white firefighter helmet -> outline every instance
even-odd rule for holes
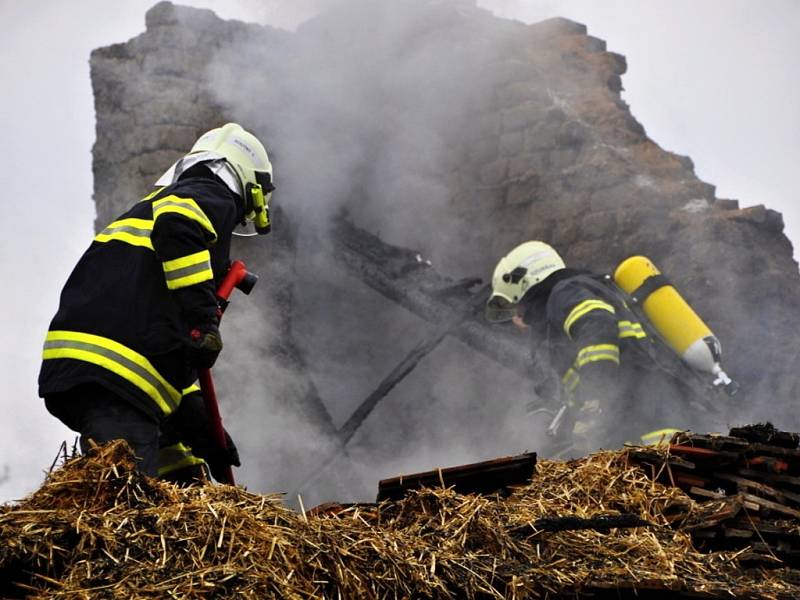
[[[255,223],[256,230],[260,233],[266,233],[270,230],[268,207],[272,192],[275,188],[272,181],[272,166],[265,148],[256,137],[235,123],[229,123],[204,133],[195,143],[189,153],[174,163],[157,181],[156,185],[169,185],[177,181],[181,174],[196,164],[203,163],[226,184],[229,189],[243,198],[245,206],[245,218]]]
[[[555,271],[565,268],[565,264],[559,254],[549,245],[540,241],[528,241],[516,247],[499,261],[494,271],[492,279],[492,294],[487,303],[485,311],[486,319],[491,322],[502,322],[510,320],[516,312],[516,306],[528,290],[542,281]]]

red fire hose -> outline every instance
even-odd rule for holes
[[[217,447],[226,450],[227,444],[214,385],[210,369],[200,369],[199,374],[199,381],[206,411],[209,418],[213,440]],[[221,283],[216,293],[220,308],[223,314],[229,303],[229,299],[234,289],[239,289],[246,294],[250,293],[258,279],[256,275],[248,272],[244,263],[237,260],[232,263],[225,277]],[[235,483],[231,467],[227,465],[224,482],[234,486]]]

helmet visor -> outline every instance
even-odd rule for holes
[[[500,323],[510,321],[516,314],[517,304],[511,302],[507,299],[501,296],[492,296],[488,301],[485,308],[485,319],[491,323]]]

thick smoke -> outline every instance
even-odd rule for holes
[[[445,341],[380,404],[339,458],[313,481],[303,482],[307,475],[334,447],[330,427],[311,426],[292,399],[307,395],[310,385],[330,413],[334,427],[339,426],[405,354],[430,334],[433,327],[377,294],[338,265],[331,251],[328,229],[331,220],[343,215],[390,243],[417,249],[443,274],[487,278],[460,241],[461,223],[451,208],[446,176],[458,157],[452,145],[472,107],[488,89],[481,75],[497,48],[481,24],[489,15],[469,1],[414,0],[407,2],[352,0],[335,3],[289,36],[257,36],[229,47],[210,68],[211,86],[232,115],[265,138],[275,164],[276,200],[285,212],[284,226],[291,221],[295,236],[287,284],[292,292],[288,304],[278,309],[273,295],[263,302],[268,324],[252,325],[257,316],[237,314],[237,332],[225,324],[226,340],[236,336],[235,345],[255,346],[233,365],[229,346],[227,378],[249,383],[238,387],[234,395],[241,408],[228,421],[238,421],[246,459],[257,458],[243,470],[252,486],[262,490],[299,490],[310,501],[371,499],[377,479],[400,472],[486,459],[535,447],[523,412],[530,396],[529,383],[453,341]],[[282,336],[285,319],[300,361],[275,368],[275,355],[258,349],[259,339]],[[274,257],[264,256],[262,274],[268,281],[279,266]],[[233,80],[231,64],[248,65],[249,78]],[[244,370],[259,376],[235,376]],[[285,465],[296,466],[290,475]]]
[[[329,224],[342,215],[390,243],[419,250],[443,275],[487,278],[486,265],[497,258],[465,243],[469,226],[455,214],[447,178],[461,158],[462,130],[492,87],[487,80],[509,28],[522,26],[494,19],[487,28],[487,14],[468,0],[341,0],[290,35],[266,30],[228,46],[209,67],[210,85],[229,115],[257,132],[266,141],[275,165],[276,201],[284,211],[275,228],[291,227],[293,239],[279,253],[268,245],[253,251],[265,282],[250,302],[253,309],[226,317],[225,334],[229,342],[222,369],[232,410],[228,421],[243,450],[245,482],[260,491],[300,491],[308,503],[326,500],[369,500],[374,496],[376,480],[399,473],[469,462],[529,450],[542,450],[542,422],[525,411],[533,395],[532,384],[449,338],[383,400],[337,460],[309,481],[307,475],[336,450],[335,431],[408,351],[431,334],[434,327],[377,294],[338,264],[331,246]]]
[[[222,103],[232,108],[231,112],[262,130],[275,155],[281,201],[291,216],[302,220],[301,237],[314,225],[321,226],[344,208],[357,223],[379,233],[386,242],[417,248],[436,259],[458,262],[451,239],[453,216],[448,210],[448,191],[441,176],[452,159],[448,133],[455,133],[476,95],[486,91],[478,70],[494,49],[490,40],[476,44],[472,19],[489,15],[469,2],[414,0],[407,2],[351,0],[335,3],[319,17],[301,26],[285,43],[271,45],[263,38],[254,38],[251,45],[234,45],[211,70],[213,88],[219,90]],[[231,80],[231,62],[250,66],[247,81]]]

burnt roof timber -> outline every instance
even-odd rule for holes
[[[377,236],[354,225],[344,215],[334,219],[333,228],[334,251],[341,264],[369,287],[429,323],[436,325],[451,319],[453,311],[463,307],[471,295],[470,288],[480,282],[477,278],[458,281],[441,275],[415,251],[387,244]],[[453,328],[449,333],[479,353],[525,377],[529,377],[531,367],[528,337],[511,330],[511,326],[489,325],[478,310]]]

